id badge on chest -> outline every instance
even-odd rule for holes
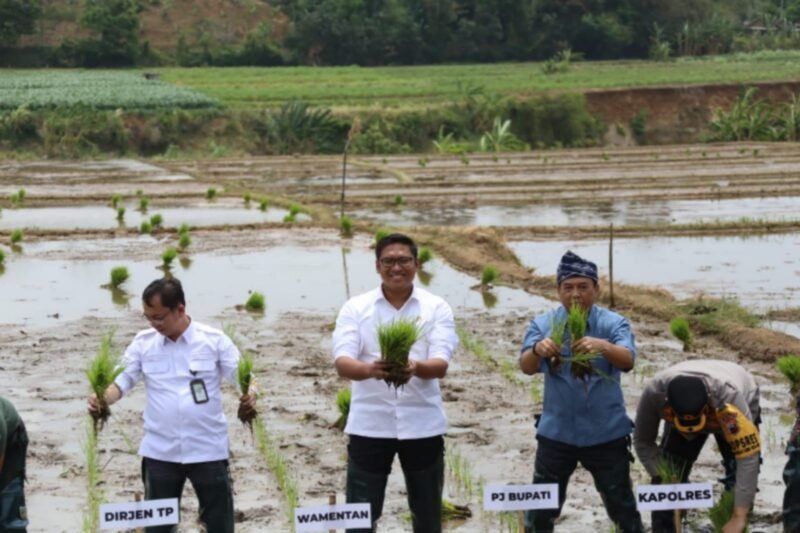
[[[201,378],[197,378],[190,381],[190,386],[193,398],[196,404],[200,404],[207,403],[209,399],[206,387],[204,382]]]

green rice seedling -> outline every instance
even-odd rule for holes
[[[284,223],[291,224],[295,222],[296,220],[294,216],[290,214],[288,214],[284,216],[283,221]]]
[[[418,254],[418,259],[420,264],[424,264],[430,261],[433,257],[432,251],[426,247],[421,247]]]
[[[13,206],[17,204],[20,203],[20,199],[18,193],[14,193],[9,196],[9,200]]]
[[[558,319],[554,317],[551,321],[550,339],[560,348],[563,345],[567,322],[567,319]],[[562,363],[562,359],[560,353],[550,359],[549,363],[551,371],[558,371]]]
[[[273,440],[268,434],[261,418],[255,418],[253,425],[255,438],[259,452],[265,460],[268,468],[275,478],[280,489],[284,496],[287,508],[287,516],[293,523],[294,517],[294,512],[298,502],[298,493],[296,483],[287,464],[280,451],[280,445]]]
[[[11,232],[10,239],[11,244],[17,244],[22,241],[24,237],[24,233],[22,229],[15,229]]]
[[[265,298],[263,294],[256,291],[252,291],[245,304],[245,308],[250,311],[263,312],[265,308]]]
[[[96,355],[89,363],[86,370],[86,374],[92,391],[97,396],[98,411],[92,415],[94,420],[93,428],[95,433],[103,427],[111,413],[110,409],[105,400],[105,391],[123,370],[119,356],[112,353],[112,342],[113,332],[109,332],[101,337],[100,347]]]
[[[122,199],[122,198],[120,194],[113,194],[111,198],[111,203],[112,207],[116,209],[117,208],[119,203]]]
[[[150,223],[153,228],[160,228],[163,224],[163,218],[161,214],[155,213],[157,214],[153,214],[150,218]]]
[[[180,233],[179,236],[179,246],[181,250],[182,251],[183,251],[187,249],[191,243],[191,238],[188,232],[186,233]]]
[[[87,489],[87,496],[88,504],[83,519],[83,532],[94,532],[98,530],[99,512],[100,505],[103,497],[100,482],[100,472],[97,449],[97,432],[92,425],[87,425],[86,434],[86,441],[84,445],[84,450],[86,467]]]
[[[259,201],[259,208],[261,211],[265,211],[268,209],[269,203],[269,199],[266,197],[262,197]]]
[[[121,206],[117,208],[117,220],[121,222],[122,221],[124,220],[124,216],[126,211],[126,207]]]
[[[340,229],[340,233],[344,236],[352,236],[353,230],[353,222],[351,217],[346,215],[339,218]]]
[[[661,455],[658,459],[656,466],[657,476],[663,484],[676,484],[681,483],[682,477],[682,472],[678,465],[673,461],[667,457]],[[681,510],[677,509],[673,511],[673,520],[676,533],[682,530],[682,514]]]
[[[300,205],[295,203],[294,203],[290,205],[289,209],[289,213],[292,217],[296,217],[297,215],[301,213],[302,209]]]
[[[245,192],[243,196],[243,198],[244,204],[249,206],[250,202],[251,202],[252,196],[250,192]]]
[[[467,506],[457,505],[448,500],[444,499],[443,498],[441,507],[442,521],[457,520],[464,520],[469,518],[472,516],[472,512]]]
[[[1,248],[0,251],[0,265],[4,265],[3,264],[5,260],[5,253]]]
[[[499,278],[499,274],[497,269],[490,265],[486,265],[481,272],[480,283],[483,288],[488,288]]]
[[[380,229],[376,231],[375,236],[375,242],[377,243],[384,239],[385,237],[390,236],[392,232],[386,229]]]
[[[189,225],[185,223],[184,223],[182,224],[181,224],[178,230],[178,234],[180,235],[189,233],[190,229]]]
[[[579,303],[573,302],[568,313],[567,320],[567,330],[569,331],[571,340],[573,344],[585,336],[588,318],[588,310],[584,309]],[[593,373],[591,361],[596,356],[591,354],[585,354],[583,357],[573,354],[570,363],[570,370],[572,375],[577,378],[584,379]]]
[[[135,193],[137,197],[141,197],[143,194],[143,190],[141,189],[137,189],[135,192]]]
[[[216,197],[217,193],[217,190],[212,187],[207,188],[206,197],[208,200],[212,200]]]
[[[152,227],[149,221],[143,221],[140,225],[140,234],[150,234],[152,231]]]
[[[404,197],[401,195],[395,195],[393,201],[395,206],[400,207],[398,206],[402,206],[405,202]]]
[[[253,367],[254,365],[252,355],[246,351],[241,354],[237,368],[237,380],[241,394],[245,395],[249,393],[251,385],[253,381]],[[251,435],[253,432],[253,421],[257,415],[257,410],[244,410],[240,404],[237,414],[237,416],[242,423],[250,429]]]
[[[687,352],[691,350],[693,340],[692,335],[688,321],[684,318],[680,317],[675,317],[670,322],[670,330],[673,336],[682,341],[683,345],[683,351]]]
[[[26,190],[23,188],[22,188],[18,190],[17,195],[18,199],[20,203],[24,202],[24,201],[26,197]]]
[[[174,260],[178,255],[178,253],[176,249],[172,247],[168,247],[162,254],[163,269],[169,269],[171,265]]]
[[[146,197],[140,197],[139,200],[139,210],[143,213],[147,212],[147,211],[149,204],[149,199]]]
[[[735,495],[734,491],[724,491],[721,495],[719,500],[708,510],[708,516],[711,522],[714,533],[722,533],[723,527],[731,518],[734,509]],[[745,533],[749,532],[749,528],[745,528]]]
[[[777,369],[790,381],[790,388],[793,395],[800,392],[800,357],[796,355],[788,355],[779,358],[777,361]]]
[[[388,385],[392,385],[396,388],[401,385],[403,369],[408,365],[408,357],[413,344],[422,336],[422,331],[415,319],[399,318],[387,323],[380,323],[377,328],[377,333],[382,359],[390,364],[390,377],[385,380]]]
[[[110,275],[110,286],[115,289],[119,288],[126,280],[128,280],[130,275],[127,267],[123,266],[117,266],[112,268]]]
[[[338,391],[336,397],[336,405],[340,415],[334,424],[335,427],[344,431],[349,413],[352,393],[350,387],[344,388]]]

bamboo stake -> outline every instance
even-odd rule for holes
[[[613,246],[614,228],[613,223],[610,226],[609,251],[609,280],[610,300],[609,307],[614,310],[615,307],[615,302],[613,282]]]
[[[518,527],[518,531],[522,533],[523,532],[525,531],[524,520],[524,515],[523,511],[517,511]]]
[[[135,492],[135,501],[139,503],[142,499],[142,494],[140,491],[136,491],[138,492]],[[134,529],[136,533],[144,533],[144,528],[139,527],[139,528]]]
[[[337,497],[335,493],[334,494],[330,494],[328,499],[329,501],[329,505],[333,506],[336,505],[337,501]],[[336,529],[331,529],[330,528],[329,533],[336,533]]]
[[[675,533],[682,533],[682,529],[681,510],[677,509],[673,511],[673,518]]]

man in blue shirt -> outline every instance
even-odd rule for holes
[[[595,484],[603,499],[608,515],[622,532],[643,532],[641,517],[637,510],[630,479],[630,437],[632,423],[626,412],[620,382],[620,372],[632,370],[636,353],[633,333],[627,320],[617,313],[594,305],[599,289],[596,265],[568,251],[562,258],[557,271],[557,291],[561,306],[532,320],[525,334],[520,357],[520,368],[527,374],[543,373],[545,382],[543,412],[537,423],[537,445],[533,483],[557,483],[559,487],[559,509],[528,511],[525,517],[526,533],[552,531],[563,506],[569,479],[579,462],[592,474]],[[552,332],[562,328],[567,319],[569,309],[576,304],[588,314],[585,336],[572,340],[566,327],[562,338]],[[587,364],[572,363],[573,355],[594,355],[589,373]]]

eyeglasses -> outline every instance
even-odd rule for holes
[[[149,315],[143,313],[142,315],[145,320],[152,324],[159,324],[164,322],[170,313],[168,312],[161,315],[155,316],[147,316]]]
[[[414,262],[415,258],[411,256],[395,256],[393,257],[383,257],[379,259],[380,265],[385,268],[390,268],[396,265],[400,265],[402,267],[408,267]]]

